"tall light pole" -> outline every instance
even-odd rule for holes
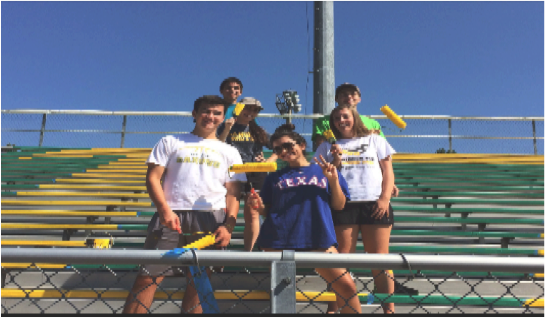
[[[335,104],[334,96],[335,86],[334,57],[334,26],[333,1],[314,1],[314,55],[313,86],[314,90],[313,99],[314,103],[313,112],[321,114],[330,114]]]

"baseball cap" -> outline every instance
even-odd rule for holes
[[[263,108],[260,101],[252,97],[245,97],[239,102],[245,105],[252,105],[256,106],[260,108],[260,110],[263,110]]]
[[[349,89],[357,91],[360,96],[361,96],[361,92],[359,88],[356,85],[345,82],[337,87],[335,93],[335,100],[336,100],[340,91],[344,89]]]

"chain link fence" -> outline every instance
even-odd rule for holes
[[[115,148],[119,147],[140,148],[151,148],[163,135],[189,133],[194,125],[190,112],[130,112],[84,111],[18,110],[2,110],[2,145],[65,147],[72,148]],[[544,117],[460,117],[438,116],[401,116],[407,124],[406,129],[401,130],[384,116],[368,116],[377,120],[381,125],[384,133],[396,151],[408,153],[435,153],[438,149],[453,150],[459,153],[498,153],[521,154],[544,154]],[[292,115],[290,120],[311,146],[313,119],[320,118],[320,115]],[[260,114],[258,122],[269,134],[288,120],[288,115]]]
[[[157,287],[153,303],[143,308],[145,312],[156,314],[177,314],[200,306],[205,313],[240,314],[295,313],[314,314],[325,313],[329,301],[335,300],[334,294],[327,291],[329,282],[311,269],[317,266],[325,268],[348,266],[354,279],[362,313],[383,313],[383,307],[390,303],[395,304],[395,313],[409,314],[543,314],[543,279],[532,274],[543,270],[543,258],[516,258],[468,256],[345,254],[331,254],[293,251],[273,252],[198,251],[184,253],[176,257],[165,257],[168,251],[54,249],[32,249],[2,248],[2,314],[86,314],[121,314],[139,269],[136,263],[194,266],[203,270],[205,266],[224,265],[223,270],[205,277],[193,271],[195,279],[168,277],[160,283],[153,281],[148,285]],[[393,294],[378,293],[370,269],[377,268],[393,268],[397,287]],[[194,305],[182,302],[189,285],[197,287],[198,300]],[[393,279],[390,272],[381,272],[389,279]]]

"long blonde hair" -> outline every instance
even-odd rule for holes
[[[341,134],[334,124],[334,117],[340,110],[345,109],[349,109],[353,115],[354,123],[352,130],[354,137],[363,137],[367,136],[371,134],[370,130],[364,125],[360,117],[360,116],[355,107],[351,107],[348,105],[344,105],[342,106],[340,105],[333,109],[330,115],[329,122],[330,128],[335,136],[336,139],[341,139],[342,135]]]

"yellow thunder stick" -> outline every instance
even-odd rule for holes
[[[388,105],[385,105],[379,109],[398,127],[405,130],[406,124],[393,110],[392,111]]]
[[[198,240],[194,242],[187,245],[183,246],[183,248],[188,248],[203,249],[211,245],[215,244],[215,235],[213,234],[209,234]]]
[[[236,173],[249,172],[273,172],[277,170],[277,166],[276,162],[253,162],[255,163],[235,164],[229,167],[229,171],[232,172]]]
[[[246,104],[238,103],[237,103],[234,110],[234,115],[235,117],[239,116],[242,110],[244,109],[245,105]]]

